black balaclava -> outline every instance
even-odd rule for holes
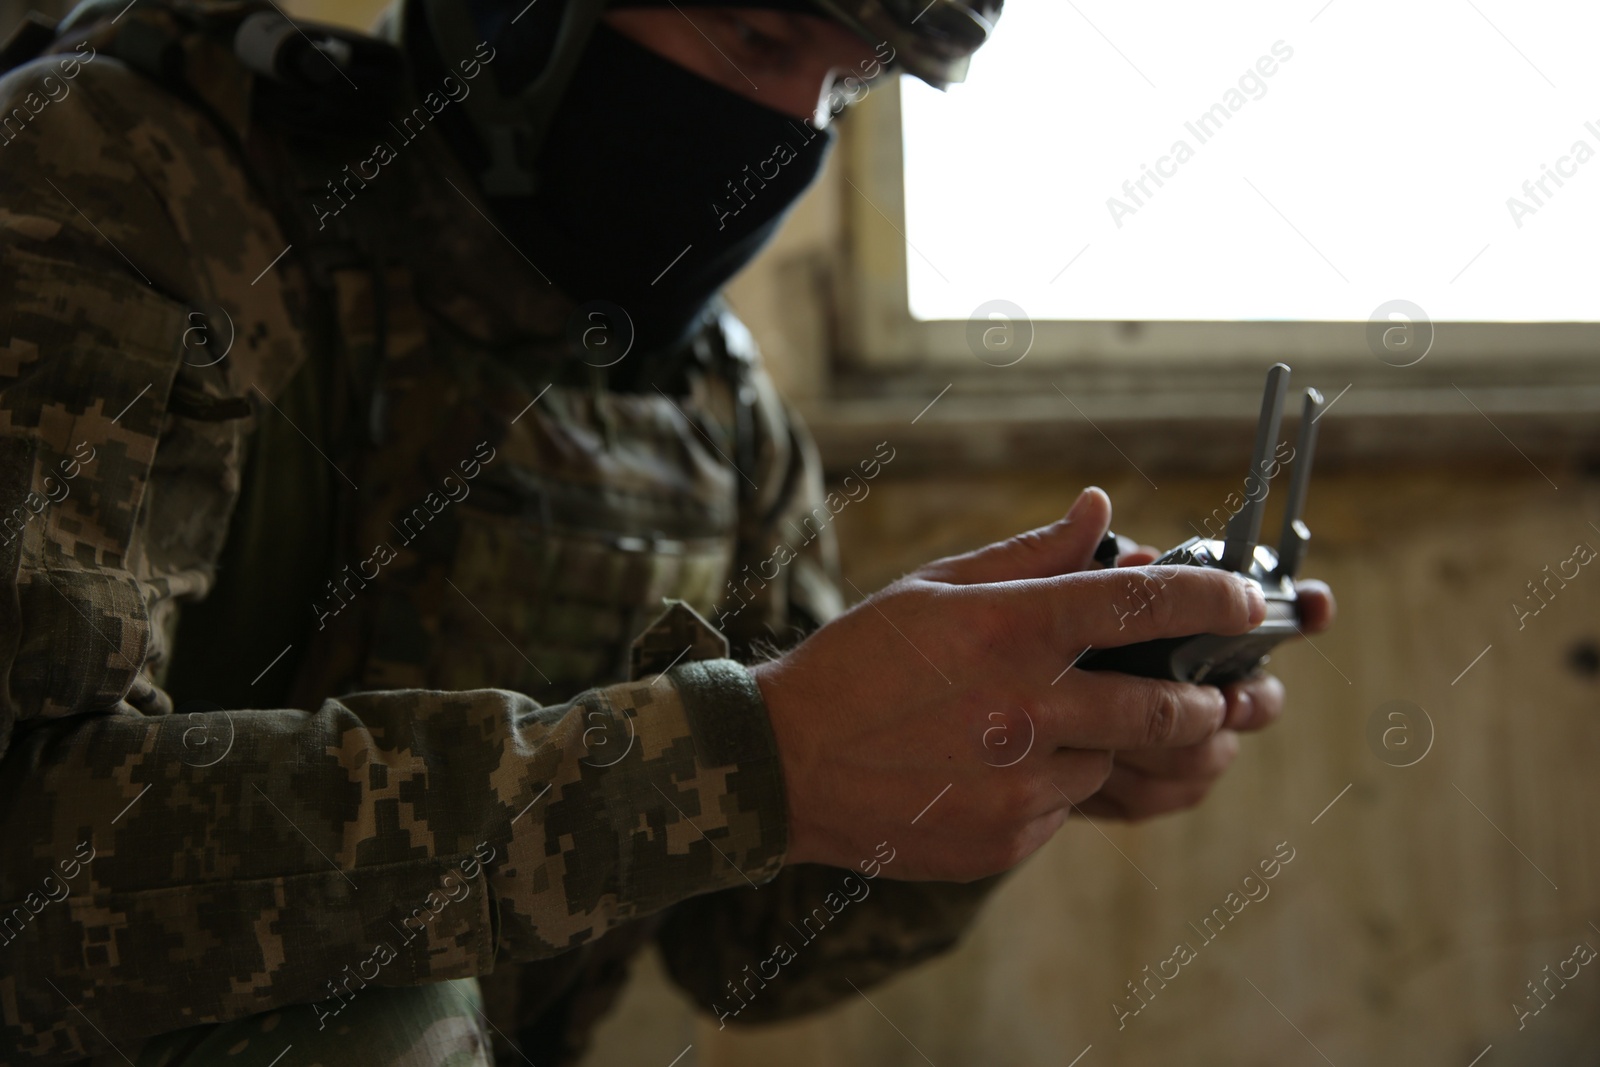
[[[488,202],[502,230],[558,287],[580,303],[601,299],[624,308],[634,325],[637,352],[668,350],[686,341],[718,291],[758,252],[821,170],[832,142],[832,131],[789,117],[722,88],[627,39],[601,22],[595,28],[534,163],[539,186],[531,197],[493,197]],[[538,0],[512,25],[520,4],[503,0],[467,0],[480,34],[498,53],[488,68],[504,92],[514,92],[537,76],[547,62],[563,0]],[[487,155],[470,126],[447,108],[444,132],[472,172],[481,171]],[[419,89],[441,69],[436,53],[418,57]],[[412,4],[413,28],[422,30],[421,4]],[[795,9],[795,0],[776,1],[757,5]]]

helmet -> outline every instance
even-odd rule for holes
[[[815,5],[871,42],[886,42],[894,49],[897,66],[940,90],[965,78],[970,56],[985,42],[1000,14],[1004,0],[814,0]]]

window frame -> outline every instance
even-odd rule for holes
[[[891,77],[876,85],[841,124],[844,174],[844,284],[841,296],[840,370],[859,382],[899,378],[961,377],[988,371],[988,388],[1034,390],[1041,374],[1070,374],[1077,385],[1121,393],[1189,390],[1200,384],[1226,390],[1246,389],[1268,363],[1282,360],[1324,382],[1341,380],[1394,392],[1438,388],[1457,378],[1502,391],[1600,384],[1600,323],[1436,322],[1433,346],[1420,362],[1402,369],[1380,361],[1368,346],[1365,322],[1125,321],[1040,320],[1020,325],[1034,334],[1026,357],[1002,376],[977,358],[969,345],[966,320],[916,320],[909,314],[900,80]],[[1600,410],[1585,390],[1576,404],[1583,411]],[[1547,398],[1531,405],[1548,412]]]

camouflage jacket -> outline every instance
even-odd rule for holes
[[[540,1063],[570,1061],[620,985],[628,955],[654,938],[673,977],[703,1009],[747,1023],[820,1007],[948,947],[970,920],[985,888],[878,881],[893,844],[852,872],[785,864],[785,797],[771,729],[746,662],[756,640],[789,641],[839,610],[832,545],[815,451],[775,394],[739,324],[725,315],[681,354],[600,368],[573,355],[571,303],[499,234],[430,121],[453,97],[408,88],[369,124],[341,125],[335,108],[246,68],[228,42],[252,3],[122,3],[117,0],[0,80],[0,807],[0,1063],[134,1053],[146,1036],[295,1004],[330,1018],[361,988],[481,975],[496,1023]],[[870,891],[835,909],[845,877]],[[792,947],[779,976],[765,973],[780,941]]]

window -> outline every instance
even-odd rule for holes
[[[853,340],[861,358],[875,364],[1004,362],[1005,352],[975,353],[986,333],[1003,341],[1012,326],[1026,333],[1034,362],[1118,359],[1170,364],[1227,357],[1401,366],[1430,344],[1434,363],[1591,362],[1600,334],[1593,238],[1600,226],[1600,83],[1583,50],[1600,29],[1600,10],[1571,1],[1519,6],[1493,0],[1385,5],[1367,3],[1191,5],[1155,0],[1147,4],[1018,3],[1009,7],[992,42],[975,59],[968,83],[943,94],[911,80],[875,91],[852,134],[857,201],[851,211],[860,297]]]

